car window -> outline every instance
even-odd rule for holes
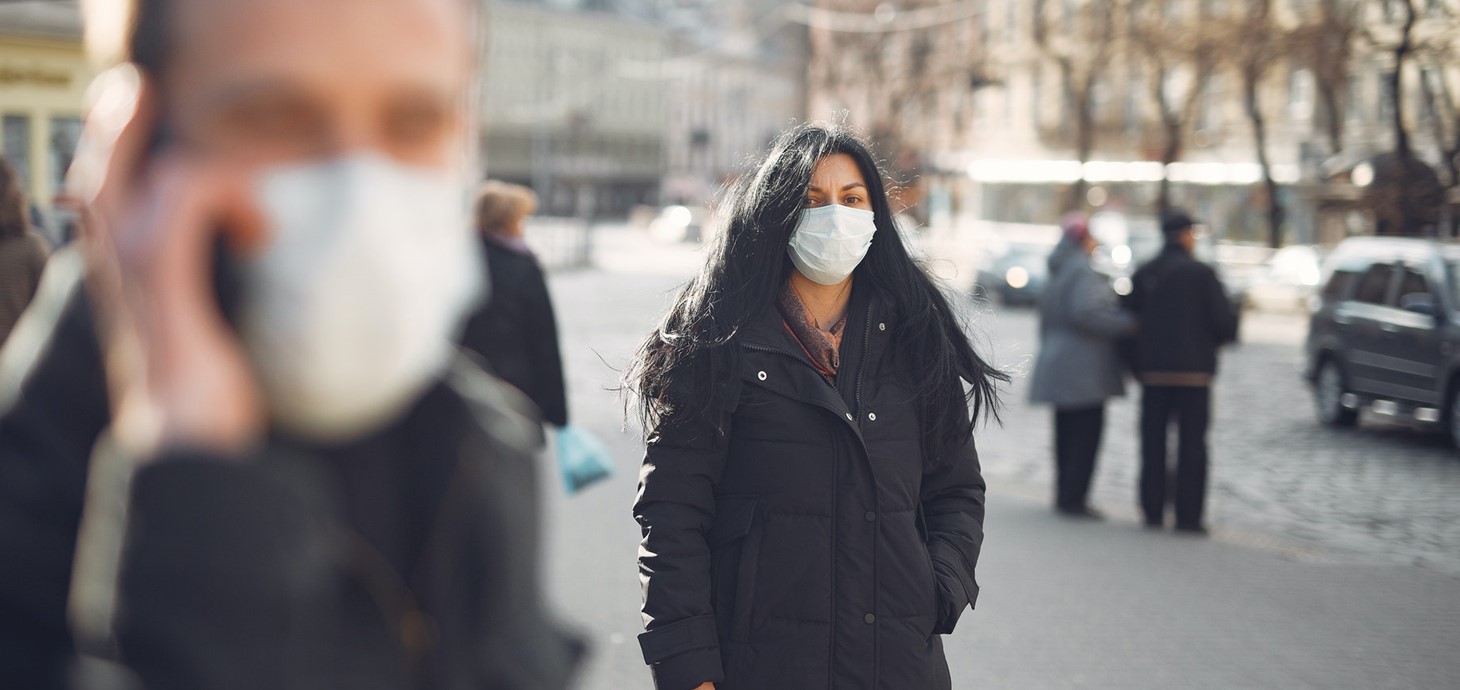
[[[1397,294],[1396,304],[1402,305],[1406,296],[1416,294],[1430,294],[1428,282],[1424,274],[1416,269],[1406,267],[1403,271],[1399,290]]]
[[[1392,267],[1384,264],[1377,264],[1370,267],[1362,276],[1353,297],[1354,301],[1373,304],[1385,304],[1387,300],[1388,287],[1392,273]]]
[[[1353,271],[1345,270],[1334,271],[1323,291],[1322,296],[1325,302],[1333,302],[1344,298],[1348,293],[1349,286],[1359,274]]]

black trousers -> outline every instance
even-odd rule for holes
[[[1078,510],[1085,507],[1103,433],[1105,413],[1104,405],[1075,409],[1056,409],[1054,415],[1055,431],[1056,481],[1056,507],[1067,510]]]
[[[1173,500],[1177,525],[1193,527],[1202,525],[1208,469],[1207,433],[1210,421],[1210,389],[1205,387],[1144,386],[1140,420],[1142,465],[1140,484],[1140,502],[1148,524],[1163,524],[1169,494]],[[1177,462],[1174,483],[1169,479],[1168,429],[1174,418],[1178,428]]]

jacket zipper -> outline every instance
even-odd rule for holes
[[[869,303],[863,331],[863,349],[861,353],[861,360],[858,369],[854,398],[856,408],[854,412],[860,420],[862,405],[862,383],[869,356],[871,322],[873,314],[873,308]]]
[[[862,417],[862,385],[865,371],[870,359],[870,334],[872,326],[873,306],[869,302],[863,326],[863,345],[858,370],[854,396],[858,427],[860,428]],[[873,628],[873,687],[880,682],[880,638],[879,629]],[[878,582],[878,562],[877,555],[880,550],[881,519],[874,523],[872,558],[873,581]],[[874,508],[880,508],[875,485],[874,478],[873,504]],[[873,590],[873,610],[877,609],[876,586]],[[864,443],[862,448],[866,453],[870,470],[871,456]],[[837,493],[833,490],[833,497]]]
[[[790,357],[805,364],[818,374],[819,377],[830,385],[834,386],[834,382],[826,375],[821,373],[810,359],[803,354],[788,352],[790,351],[746,343],[742,343],[741,346],[750,350]]]

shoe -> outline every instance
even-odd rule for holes
[[[1144,520],[1144,527],[1148,530],[1163,530],[1165,526],[1163,520],[1159,519],[1152,519],[1148,518]]]
[[[1080,506],[1071,508],[1061,507],[1057,508],[1057,512],[1061,515],[1068,518],[1098,521],[1102,521],[1106,519],[1103,513],[1088,506]]]
[[[1174,529],[1174,532],[1185,536],[1200,537],[1204,537],[1209,536],[1209,532],[1205,526],[1198,524],[1177,524]]]

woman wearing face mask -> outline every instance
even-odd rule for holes
[[[720,210],[722,231],[704,269],[687,287],[639,352],[628,384],[639,396],[649,434],[635,516],[644,533],[639,558],[647,630],[639,639],[658,690],[820,688],[894,690],[950,688],[951,682],[939,635],[948,633],[977,596],[975,569],[982,540],[984,486],[972,437],[973,421],[997,405],[997,384],[1007,378],[974,353],[946,299],[901,244],[875,160],[856,137],[836,127],[809,125],[779,137],[764,162],[731,189]]]

